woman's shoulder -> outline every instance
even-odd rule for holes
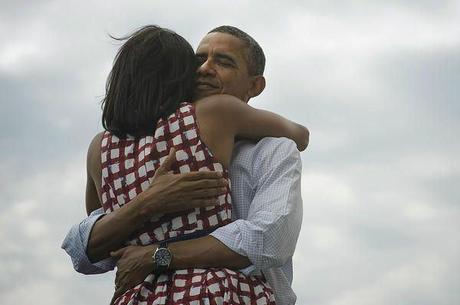
[[[101,143],[105,133],[105,131],[101,132],[100,132],[94,136],[89,146],[87,156],[87,169],[91,176],[96,177],[100,171],[101,167]]]
[[[89,145],[88,152],[88,161],[93,160],[98,157],[99,157],[101,149],[101,143],[105,133],[105,131],[103,131],[98,133],[93,137],[93,138]]]
[[[105,131],[104,131],[97,133],[93,138],[90,143],[89,147],[89,151],[100,150],[101,143],[105,133]]]

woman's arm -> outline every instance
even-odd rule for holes
[[[109,253],[114,250],[119,249],[129,237],[134,229],[135,229],[143,223],[139,213],[134,213],[132,208],[136,208],[138,204],[136,204],[120,210],[116,213],[110,213],[104,216],[95,223],[90,235],[86,251],[88,257],[91,262],[97,262],[110,256]],[[88,215],[93,211],[101,207],[101,150],[100,150],[103,133],[99,133],[93,139],[89,147],[87,157],[87,167],[86,204],[86,210]]]
[[[221,124],[225,124],[227,128],[232,128],[231,132],[236,136],[257,140],[264,137],[286,137],[291,139],[296,142],[299,151],[305,150],[308,145],[309,139],[309,132],[307,128],[269,111],[254,108],[235,97],[227,95],[217,95],[206,98],[204,102],[208,104],[214,114],[218,116]]]
[[[87,156],[87,174],[86,193],[85,200],[87,215],[88,215],[95,210],[101,208],[101,196],[100,192],[101,184],[101,156],[100,149],[103,133],[101,132],[94,137],[89,146]]]

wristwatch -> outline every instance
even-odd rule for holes
[[[162,273],[168,269],[172,259],[172,254],[168,248],[167,247],[167,243],[165,242],[161,242],[158,247],[154,253],[152,257],[154,264],[154,273],[158,275],[158,274]]]

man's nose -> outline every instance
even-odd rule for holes
[[[214,66],[211,60],[207,59],[209,60],[204,61],[198,68],[197,73],[200,75],[215,75],[216,73]]]

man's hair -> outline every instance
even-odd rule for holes
[[[265,66],[265,56],[263,51],[259,44],[249,35],[243,31],[233,26],[225,25],[214,28],[207,34],[214,33],[224,33],[229,34],[239,39],[246,45],[247,49],[247,57],[248,71],[250,75],[263,75]]]
[[[112,38],[119,41],[126,41],[119,50],[114,60],[113,67],[108,77],[106,85],[106,94],[102,102],[103,113],[102,122],[104,129],[122,138],[129,134],[135,137],[141,137],[155,130],[159,118],[165,118],[175,111],[180,103],[191,100],[195,83],[197,64],[196,56],[192,47],[183,37],[167,29],[152,25],[148,25],[123,38]]]

